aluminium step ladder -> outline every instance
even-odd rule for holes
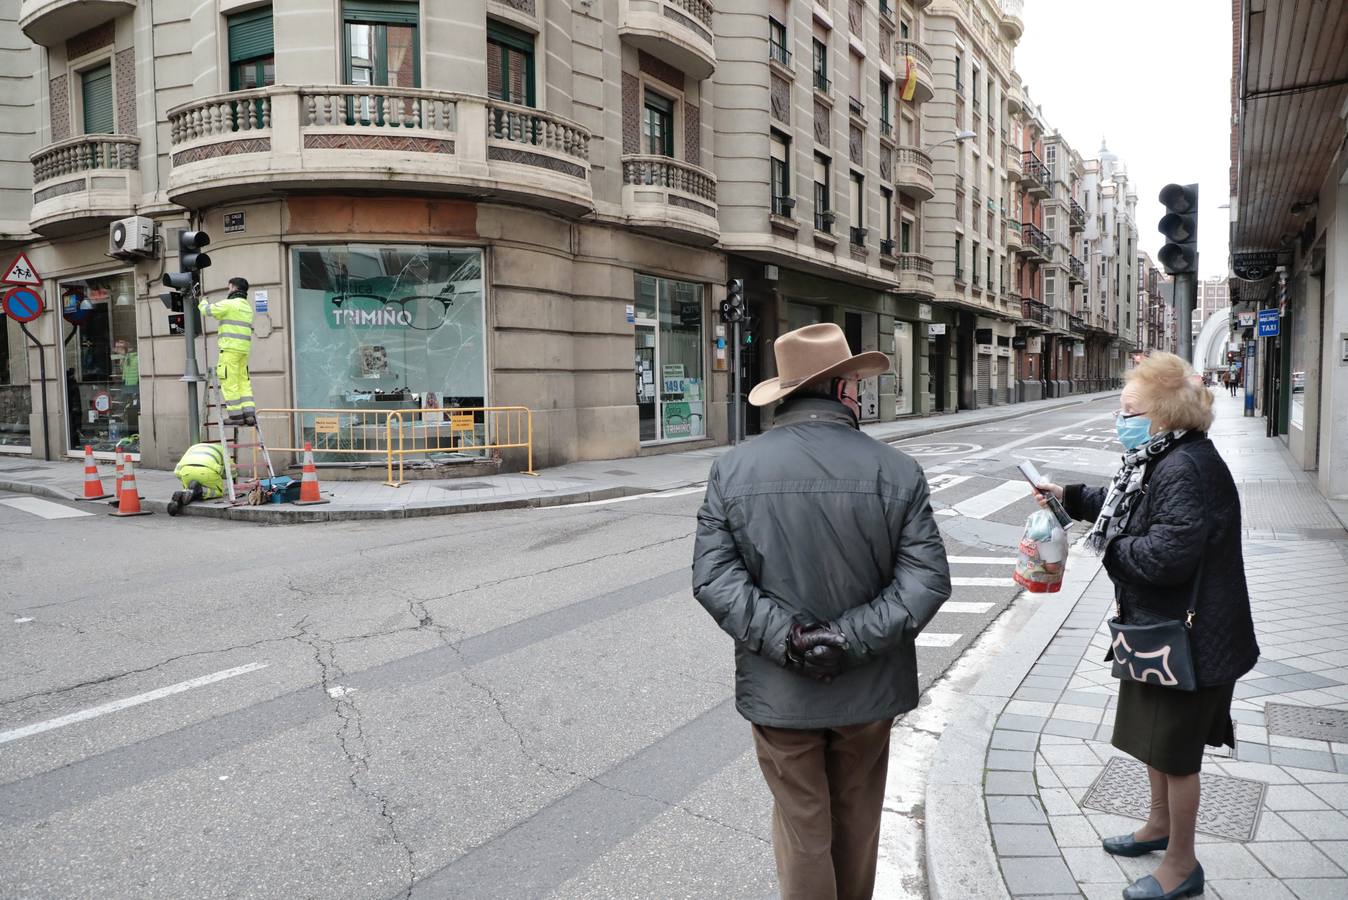
[[[262,480],[262,466],[264,462],[269,484],[275,480],[275,473],[259,422],[253,425],[225,423],[225,405],[216,372],[208,369],[207,384],[207,414],[205,427],[208,431],[212,426],[218,429],[218,439],[206,442],[220,444],[225,459],[224,476],[227,498],[231,504],[238,504],[240,492],[247,496],[260,491]],[[244,467],[241,451],[245,449],[251,450],[251,459],[249,465],[251,479],[236,481],[234,474],[235,467],[242,474]],[[254,440],[246,443],[239,440],[239,429],[252,429]]]

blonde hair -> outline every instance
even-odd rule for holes
[[[1176,355],[1164,352],[1154,352],[1127,374],[1126,379],[1136,390],[1156,433],[1173,430],[1209,431],[1213,420],[1213,397],[1188,363]]]

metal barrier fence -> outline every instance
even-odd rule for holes
[[[271,452],[303,454],[305,442],[310,444],[316,459],[331,463],[383,463],[387,474],[386,485],[398,487],[405,483],[406,457],[436,454],[479,455],[485,459],[494,450],[523,449],[527,454],[526,474],[533,475],[532,410],[525,407],[455,407],[393,410],[277,408],[259,409],[257,413],[265,435],[293,435],[298,446],[267,445]]]

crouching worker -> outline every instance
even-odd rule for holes
[[[174,474],[186,490],[176,491],[166,508],[171,517],[178,515],[183,507],[191,502],[219,498],[225,494],[225,454],[220,444],[198,443],[188,449],[175,467]],[[231,460],[231,476],[234,471]]]

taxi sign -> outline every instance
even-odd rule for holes
[[[1277,308],[1259,310],[1258,315],[1258,320],[1257,336],[1261,338],[1279,336],[1280,330],[1280,316]]]
[[[27,287],[17,287],[8,291],[3,298],[3,305],[4,311],[9,317],[22,324],[35,320],[43,313],[44,305],[41,296],[34,289]]]

